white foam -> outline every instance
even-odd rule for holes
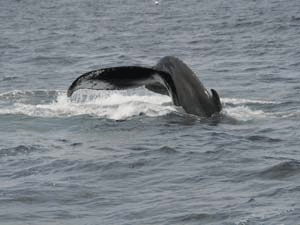
[[[91,93],[76,93],[73,98],[68,98],[65,92],[58,92],[58,95],[52,103],[40,104],[14,103],[14,104],[0,109],[0,114],[21,114],[36,117],[67,117],[83,115],[87,115],[107,118],[115,120],[122,120],[142,114],[152,117],[165,115],[177,109],[173,106],[172,106],[170,97],[161,95],[126,95],[125,92],[109,92],[96,92],[99,94],[95,95]]]
[[[274,116],[282,118],[300,118],[300,111],[294,111],[292,112],[278,112],[274,113]]]
[[[68,117],[84,115],[88,115],[101,118],[107,118],[115,120],[124,120],[142,114],[151,117],[162,116],[178,110],[178,107],[174,106],[170,97],[136,89],[123,91],[103,91],[81,90],[75,92],[72,98],[68,98],[65,91],[13,91],[0,94],[0,114],[18,114],[36,117]],[[223,107],[222,114],[228,117],[233,118],[239,121],[246,121],[257,120],[272,117],[281,118],[300,117],[299,111],[293,112],[264,112],[259,105],[268,104],[279,104],[271,101],[254,100],[233,98],[222,98]],[[250,103],[259,104],[254,108],[248,105]]]
[[[253,110],[246,106],[239,106],[235,107],[227,107],[223,108],[222,113],[225,114],[225,115],[240,121],[248,121],[256,119],[262,119],[267,117],[267,115],[264,111],[260,110]]]
[[[222,98],[221,101],[222,103],[227,104],[239,105],[242,104],[250,104],[248,103],[255,104],[276,104],[276,102],[265,100],[255,100],[247,99],[231,98]]]
[[[224,104],[222,113],[228,116],[237,120],[243,121],[247,121],[251,120],[269,118],[299,118],[300,114],[299,110],[294,111],[278,112],[267,112],[263,111],[263,110],[250,108],[247,104],[255,104],[260,105],[271,104],[273,105],[282,104],[279,102],[263,100],[237,99],[239,98],[222,98],[221,101]]]
[[[223,108],[222,113],[229,117],[233,118],[240,121],[248,121],[260,119],[265,119],[263,118],[274,116],[274,114],[265,112],[263,110],[257,109],[253,109],[247,106],[247,104],[256,104],[260,105],[271,104],[279,104],[276,102],[265,100],[257,100],[238,98],[222,98],[221,101],[224,105]]]

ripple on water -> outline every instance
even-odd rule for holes
[[[17,145],[19,146],[8,148],[6,148],[0,149],[0,157],[5,157],[21,155],[28,154],[35,152],[41,152],[45,151],[45,149],[39,146],[35,145]]]
[[[270,167],[260,172],[259,175],[261,178],[268,179],[286,179],[293,176],[299,176],[300,174],[300,162],[297,160],[291,160],[289,161],[285,161]]]
[[[280,142],[283,140],[276,138],[272,138],[260,135],[250,135],[252,136],[248,136],[247,139],[247,140],[256,142],[269,143],[275,143]]]

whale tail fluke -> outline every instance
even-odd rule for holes
[[[81,89],[106,90],[121,90],[140,87],[141,86],[146,86],[148,89],[158,93],[165,94],[169,94],[172,98],[174,102],[177,102],[177,94],[175,86],[172,78],[170,74],[150,68],[134,66],[124,66],[122,67],[114,67],[101,69],[88,72],[78,77],[70,86],[67,93],[68,97],[72,96],[75,91]]]
[[[135,88],[143,86],[149,90],[160,94],[169,95],[176,106],[180,106],[188,113],[200,116],[210,117],[213,114],[222,111],[222,105],[218,93],[213,89],[211,90],[212,94],[209,94],[207,90],[191,69],[182,61],[176,57],[166,56],[159,61],[156,66],[151,68],[136,66],[127,66],[106,68],[88,72],[78,77],[70,86],[67,93],[69,98],[75,91],[81,89],[106,90],[121,90]]]
[[[149,84],[145,85],[145,88],[153,92],[164,95],[169,95],[168,89],[167,89],[165,85],[163,85],[159,82],[155,82],[157,83]]]

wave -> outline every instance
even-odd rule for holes
[[[125,120],[136,116],[143,115],[150,117],[154,117],[163,116],[168,114],[181,112],[179,107],[173,105],[170,97],[149,92],[144,90],[135,89],[126,91],[103,91],[81,90],[75,93],[72,98],[68,98],[65,91],[49,90],[38,90],[34,91],[26,90],[22,91],[18,90],[2,93],[0,93],[0,114],[24,115],[32,117],[68,117],[86,115],[102,118],[106,118],[114,120]],[[265,112],[265,106],[275,106],[282,103],[272,101],[230,98],[222,98],[223,108],[221,115],[240,121],[245,121],[258,120],[270,117],[277,117],[281,118],[300,117],[300,112]]]
[[[37,152],[44,151],[46,150],[40,146],[34,145],[18,145],[18,146],[10,148],[6,148],[0,149],[0,158],[2,157],[15,156],[21,154],[29,154],[33,152]]]
[[[292,176],[299,175],[300,173],[300,162],[296,160],[291,160],[289,161],[285,161],[270,167],[259,173],[261,174],[259,174],[262,178],[273,179],[287,179],[287,178]]]

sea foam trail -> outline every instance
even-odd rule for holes
[[[3,93],[0,93],[0,114],[25,115],[33,117],[68,117],[84,115],[88,115],[101,118],[106,118],[114,120],[122,120],[141,115],[152,117],[162,116],[173,112],[177,112],[179,108],[173,105],[170,97],[162,95],[139,91],[101,91],[81,90],[77,92],[70,98],[68,98],[65,91],[19,91],[17,90]],[[269,117],[278,117],[285,118],[291,116],[300,115],[300,112],[288,112],[282,113],[278,112],[270,113],[263,110],[263,106],[267,104],[273,105],[280,104],[275,102],[262,100],[256,100],[232,98],[222,98],[223,107],[222,114],[228,117],[241,121],[245,121],[261,119]],[[251,108],[252,103],[256,105],[255,109]]]
[[[271,115],[267,113],[266,113],[262,110],[253,110],[246,106],[237,106],[235,107],[224,107],[222,111],[223,114],[227,116],[235,119],[241,121],[246,121],[258,119],[262,119],[267,117]]]
[[[277,102],[265,100],[255,100],[247,99],[231,98],[222,98],[221,100],[223,104],[230,104],[234,105],[247,104],[277,104]]]
[[[139,95],[135,94],[127,95],[122,92],[100,92],[96,95],[87,92],[77,93],[71,98],[67,97],[65,92],[57,92],[57,94],[50,103],[44,103],[41,98],[39,104],[30,104],[28,100],[28,91],[23,92],[26,101],[22,102],[22,92],[18,92],[2,94],[3,99],[11,98],[8,101],[13,102],[12,98],[17,97],[12,105],[1,107],[0,114],[20,114],[35,117],[67,117],[85,115],[107,118],[115,120],[122,120],[143,114],[150,117],[161,116],[177,110],[173,105],[172,107],[171,100],[168,96],[156,95]]]

